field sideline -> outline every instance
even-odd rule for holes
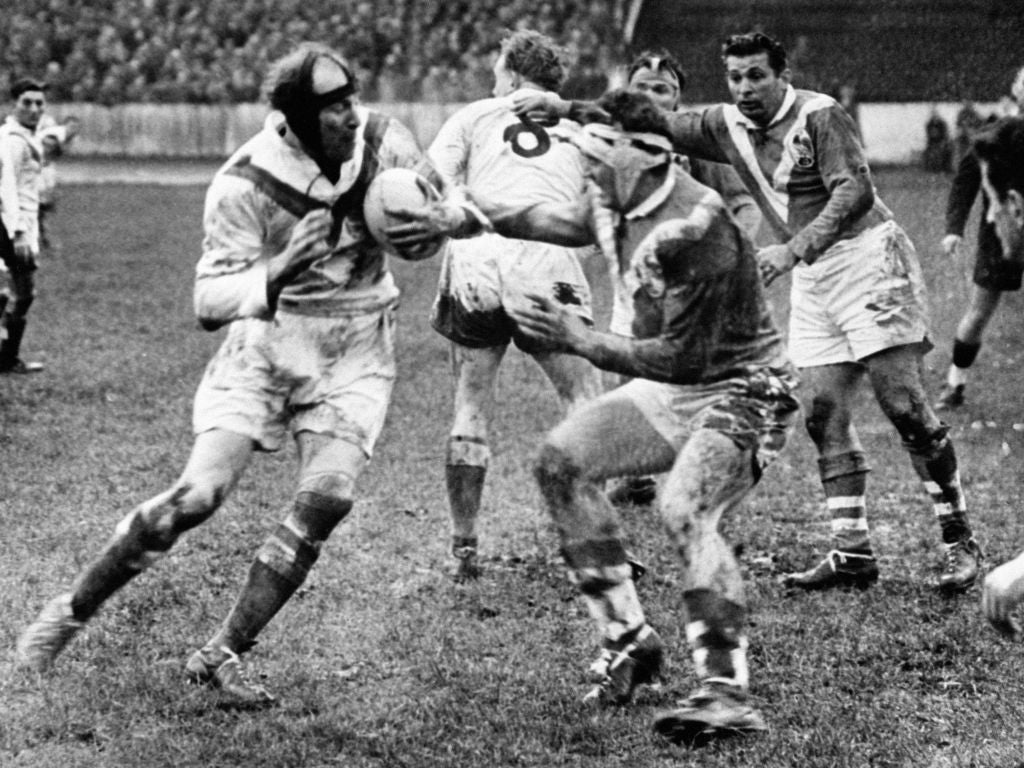
[[[396,264],[404,294],[399,318],[399,385],[377,454],[359,485],[356,509],[327,545],[307,584],[264,633],[249,658],[282,705],[260,713],[225,712],[208,693],[183,684],[182,663],[224,615],[257,547],[288,505],[294,482],[294,451],[258,456],[235,493],[210,524],[186,535],[170,555],[112,600],[41,681],[12,671],[11,654],[18,632],[102,545],[118,520],[132,507],[172,483],[188,455],[191,398],[206,361],[223,336],[199,331],[191,311],[192,272],[199,252],[202,185],[66,185],[55,222],[62,251],[44,262],[23,351],[48,367],[33,377],[0,377],[0,524],[5,532],[0,567],[0,701],[0,764],[3,768],[398,767],[421,768],[752,766],[771,768],[1019,768],[1024,765],[1024,648],[1003,641],[982,622],[978,590],[947,600],[933,590],[940,560],[938,527],[905,455],[874,402],[862,398],[859,425],[870,460],[869,513],[883,570],[880,584],[866,592],[801,595],[783,591],[774,578],[828,548],[828,526],[810,442],[800,429],[745,508],[725,525],[741,550],[749,589],[752,688],[772,728],[769,734],[692,751],[657,741],[650,731],[651,714],[686,694],[694,683],[681,622],[677,568],[652,509],[625,510],[633,547],[652,570],[639,589],[650,619],[671,647],[667,683],[622,711],[587,711],[577,703],[596,647],[589,619],[567,581],[529,469],[540,436],[559,417],[556,400],[536,366],[512,350],[500,378],[503,404],[492,430],[493,459],[485,493],[482,541],[486,574],[476,585],[456,586],[446,576],[448,537],[443,460],[451,403],[446,344],[426,324],[439,264]],[[950,417],[975,528],[993,566],[1024,548],[1024,298],[1012,293],[998,310],[975,369],[968,407]],[[966,302],[966,263],[947,261],[938,251],[948,178],[899,168],[879,171],[878,190],[919,247],[931,293],[936,351],[927,357],[929,386],[936,393],[947,363],[952,330]],[[788,282],[769,291],[782,320]]]

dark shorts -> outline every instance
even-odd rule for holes
[[[1002,255],[1002,250],[997,241],[995,248],[989,247],[979,247],[976,253],[975,265],[972,278],[975,285],[990,291],[1008,292],[1020,290],[1024,273],[1024,264],[1004,259]]]

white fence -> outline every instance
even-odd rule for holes
[[[53,104],[49,111],[56,117],[75,115],[83,122],[81,132],[75,143],[75,154],[80,156],[192,158],[217,158],[226,156],[261,127],[267,108],[262,104],[212,105],[176,105],[136,104],[108,107],[92,104]],[[925,124],[933,110],[945,119],[952,131],[956,114],[962,105],[956,103],[910,103],[906,104],[861,104],[860,119],[869,161],[881,164],[909,164],[917,161],[925,145]],[[443,122],[459,105],[397,103],[372,105],[408,125],[423,145],[428,145]],[[977,105],[984,115],[995,109],[995,105]]]

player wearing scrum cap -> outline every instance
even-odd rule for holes
[[[17,663],[42,672],[111,595],[165,554],[183,533],[209,519],[238,481],[255,451],[278,451],[290,430],[297,444],[300,467],[297,491],[289,513],[258,551],[237,600],[220,628],[186,663],[190,680],[221,689],[232,703],[261,706],[274,700],[262,687],[247,682],[240,669],[239,657],[303,582],[327,537],[353,507],[354,483],[366,465],[382,427],[395,376],[393,315],[398,295],[383,249],[369,237],[362,215],[362,202],[368,184],[382,168],[411,167],[443,186],[405,126],[359,105],[353,71],[339,54],[321,45],[304,44],[273,64],[266,82],[272,111],[262,131],[246,143],[217,171],[205,202],[203,251],[196,270],[195,308],[201,323],[210,330],[230,323],[224,342],[209,364],[195,396],[193,420],[195,442],[182,476],[171,488],[134,508],[119,524],[106,548],[80,572],[69,591],[51,600],[17,642]]]

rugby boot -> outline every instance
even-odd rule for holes
[[[37,672],[43,672],[50,668],[57,656],[74,636],[85,626],[86,622],[75,618],[71,606],[72,594],[66,593],[53,598],[41,611],[35,621],[21,635],[17,641],[15,663],[20,668]]]
[[[583,699],[583,703],[598,705],[623,705],[630,702],[638,686],[656,683],[660,678],[664,655],[664,644],[660,637],[650,626],[646,624],[615,643],[607,642],[601,654],[590,667],[588,672],[595,684]]]
[[[961,384],[953,386],[945,384],[941,390],[934,407],[938,411],[944,411],[953,410],[965,404],[965,385]]]
[[[952,593],[965,591],[974,584],[979,574],[983,555],[982,550],[974,538],[970,537],[946,545],[945,562],[944,570],[939,578],[939,588],[945,592]]]
[[[678,707],[658,713],[652,722],[655,732],[674,743],[690,746],[699,746],[712,740],[736,735],[767,731],[768,727],[761,713],[750,705],[747,694],[740,688],[728,684],[707,682],[678,705]]]
[[[187,661],[185,669],[186,677],[190,683],[209,687],[218,690],[224,698],[223,704],[232,707],[253,709],[275,705],[276,699],[265,688],[246,679],[239,656],[225,647],[216,648],[208,646],[196,651]]]
[[[785,575],[782,580],[783,586],[803,589],[808,591],[828,589],[840,587],[853,587],[865,589],[878,580],[879,574],[876,560],[874,556],[831,550],[820,563],[808,570]]]
[[[16,358],[12,361],[0,364],[0,375],[10,374],[21,375],[41,372],[44,368],[42,363],[33,361],[27,362],[20,358]]]
[[[463,537],[455,536],[452,540],[452,555],[455,560],[455,568],[452,577],[455,582],[462,583],[478,579],[482,571],[478,561],[478,541],[476,537]]]

